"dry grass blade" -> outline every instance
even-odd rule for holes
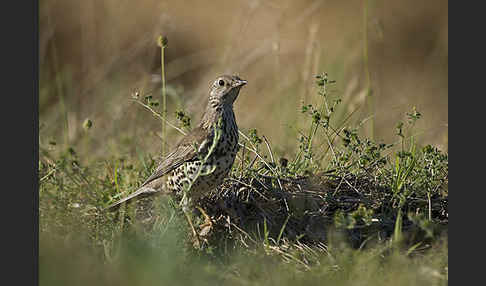
[[[147,110],[151,111],[151,112],[155,117],[160,119],[160,120],[164,121],[171,127],[175,129],[179,132],[184,135],[188,134],[187,133],[173,124],[168,121],[160,114],[152,108],[146,104],[137,99],[131,99],[135,102],[146,108]]]

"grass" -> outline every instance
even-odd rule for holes
[[[41,146],[39,162],[39,179],[40,285],[108,284],[129,285],[300,285],[332,283],[339,285],[361,284],[366,285],[448,285],[447,231],[448,227],[448,156],[432,145],[418,146],[414,137],[415,125],[422,115],[413,109],[396,128],[397,141],[390,143],[376,142],[362,134],[363,121],[351,125],[349,120],[354,114],[344,112],[340,95],[331,88],[334,83],[325,73],[316,77],[317,94],[313,104],[303,103],[301,107],[302,127],[295,127],[299,136],[293,157],[273,151],[280,142],[271,142],[256,129],[240,130],[240,150],[232,171],[221,187],[197,201],[213,220],[213,228],[201,230],[202,246],[193,248],[190,229],[175,198],[148,199],[122,207],[114,214],[100,210],[137,188],[156,166],[157,159],[140,151],[137,156],[108,154],[102,159],[88,162],[72,147],[59,151]],[[150,95],[140,94],[136,101],[162,121],[163,116],[155,110]],[[184,111],[178,111],[178,123],[168,123],[182,129],[191,124]],[[195,226],[201,224],[203,220],[198,211],[194,210]]]

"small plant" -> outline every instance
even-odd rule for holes
[[[314,157],[313,148],[313,142],[320,127],[321,127],[327,139],[330,140],[332,135],[333,130],[330,127],[330,121],[337,105],[341,102],[339,99],[335,100],[332,105],[330,105],[327,86],[336,82],[333,80],[328,80],[328,76],[326,73],[316,76],[316,83],[319,88],[318,93],[322,100],[320,106],[316,108],[311,104],[305,105],[304,102],[301,108],[301,112],[310,116],[311,120],[309,129],[307,135],[302,131],[299,141],[299,150],[295,158],[292,163],[292,171],[298,173],[303,171],[312,172],[318,170],[323,156],[316,161]]]
[[[83,129],[86,131],[90,130],[93,124],[92,121],[88,118],[83,122]]]
[[[180,109],[175,112],[176,119],[178,119],[181,124],[183,129],[188,130],[190,130],[191,126],[191,118],[181,109]]]

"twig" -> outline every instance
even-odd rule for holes
[[[44,181],[47,177],[49,177],[52,173],[56,171],[56,170],[55,166],[51,171],[48,172],[45,176],[40,179],[40,182]]]
[[[150,107],[139,100],[135,99],[131,99],[141,105],[150,111],[151,111],[154,116],[164,121],[171,127],[175,129],[181,133],[181,134],[186,135],[187,133],[181,129],[171,123],[164,118],[157,112]]]
[[[244,133],[239,130],[238,129],[239,134],[243,136],[252,146],[254,149],[249,148],[240,143],[238,143],[239,145],[244,147],[258,156],[258,158],[262,160],[262,161],[268,168],[270,170],[274,173],[277,178],[278,175],[276,171],[275,171],[273,167],[271,167],[268,163],[256,150],[256,148],[251,141]]]
[[[251,189],[261,196],[263,198],[268,201],[269,199],[259,192],[257,189],[250,185],[245,183],[242,181],[238,179],[230,177],[229,179],[245,186]]]
[[[275,166],[275,162],[272,150],[265,136],[263,136],[263,138],[267,147],[269,151],[272,162]],[[278,175],[278,173],[275,169],[276,177],[276,178],[278,182],[280,189],[283,190],[283,188]],[[287,202],[285,202],[287,207],[287,211],[288,209]]]

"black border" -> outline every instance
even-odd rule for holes
[[[453,285],[482,284],[473,282],[485,280],[482,276],[484,269],[484,223],[484,182],[485,172],[483,155],[485,142],[483,138],[484,129],[484,106],[481,102],[484,96],[484,52],[485,48],[482,40],[484,33],[484,10],[478,6],[464,5],[460,2],[454,1],[448,5],[448,31],[449,61],[449,97],[449,154],[452,164],[452,179],[449,184],[449,190],[453,190],[449,198],[449,212],[453,215],[448,224],[449,274],[449,283]]]
[[[4,251],[7,255],[3,257],[2,284],[27,285],[38,285],[38,234],[39,230],[38,217],[38,72],[38,13],[39,5],[38,0],[32,1],[15,1],[5,2],[1,10],[3,12],[0,18],[2,57],[2,66],[3,71],[1,79],[2,100],[0,106],[3,110],[0,114],[2,146],[3,155],[1,159],[2,171],[1,199],[2,205],[0,209],[2,246]]]
[[[34,223],[33,251],[34,255],[33,268],[33,285],[39,285],[39,266],[38,264],[39,258],[39,191],[38,171],[39,145],[38,147],[39,139],[39,86],[39,1],[34,0],[33,3],[33,34],[34,41],[33,66],[34,88],[33,86],[34,96],[34,109],[33,113],[34,119],[34,141],[35,139],[34,148],[34,174],[33,183],[34,187],[33,194],[33,217]]]

